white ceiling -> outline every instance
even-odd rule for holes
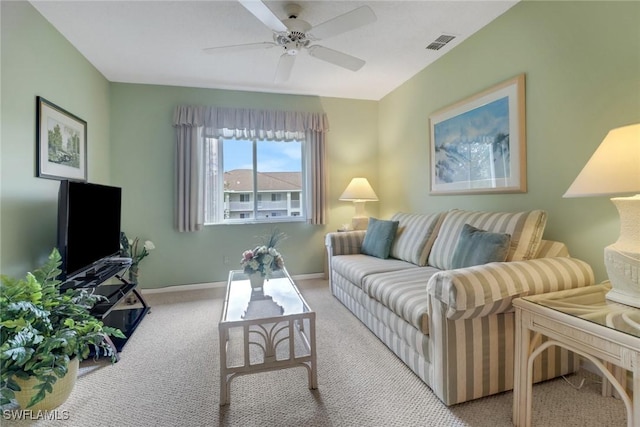
[[[274,83],[275,71],[282,51],[280,47],[229,54],[210,55],[204,52],[204,48],[237,44],[273,41],[271,31],[237,1],[31,1],[35,8],[89,60],[109,81],[118,82],[258,91],[360,99],[379,100],[514,5],[517,1],[457,0],[439,1],[297,1],[303,7],[299,17],[314,26],[363,5],[370,5],[377,17],[376,22],[314,43],[363,59],[367,62],[358,72],[350,71],[312,57],[305,50],[298,55],[289,80],[284,83]],[[443,34],[456,35],[455,39],[439,51],[427,50],[426,46]],[[287,19],[284,8],[289,1],[265,1],[269,9],[281,19]]]

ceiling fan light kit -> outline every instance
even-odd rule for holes
[[[205,52],[215,54],[269,48],[276,46],[282,48],[284,52],[280,56],[274,79],[276,83],[284,82],[289,79],[296,57],[302,50],[306,49],[310,56],[352,71],[357,71],[365,65],[365,61],[354,56],[318,45],[310,43],[353,30],[376,21],[376,15],[369,6],[362,6],[351,11],[335,17],[314,27],[306,21],[298,18],[302,9],[300,5],[295,3],[290,3],[285,6],[285,12],[289,18],[281,21],[262,1],[250,0],[238,0],[244,7],[273,32],[273,42],[262,42],[207,48]]]

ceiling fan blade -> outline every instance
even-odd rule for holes
[[[288,81],[295,61],[296,55],[290,55],[284,52],[281,56],[278,64],[274,81],[277,83]]]
[[[344,14],[340,15],[313,27],[307,34],[318,40],[323,39],[346,32],[376,21],[377,17],[373,11],[369,6],[362,6]]]
[[[253,43],[213,47],[202,49],[206,53],[212,54],[223,53],[236,53],[246,51],[263,49],[267,49],[278,45],[272,42],[259,42],[257,43]]]
[[[277,16],[260,0],[238,0],[246,9],[262,22],[262,23],[273,31],[278,32],[286,32],[287,28]]]
[[[315,45],[308,48],[309,54],[314,57],[331,63],[338,66],[354,71],[358,70],[364,66],[365,61],[356,57],[321,46]]]

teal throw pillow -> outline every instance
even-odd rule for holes
[[[506,260],[509,251],[511,238],[509,234],[495,233],[478,229],[466,223],[461,232],[453,254],[452,263],[452,269],[461,268],[493,262],[502,262]]]
[[[369,220],[368,226],[361,249],[361,253],[372,256],[384,259],[388,258],[393,241],[395,237],[399,222],[398,221],[382,220],[371,218]]]

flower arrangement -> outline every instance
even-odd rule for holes
[[[271,278],[272,272],[284,268],[284,260],[282,256],[278,251],[276,247],[280,241],[286,238],[285,234],[274,229],[271,234],[262,238],[262,244],[257,246],[251,250],[244,251],[240,263],[246,274],[253,274],[258,273],[267,280]]]
[[[144,241],[143,245],[141,245],[138,236],[133,239],[128,239],[124,231],[120,233],[120,256],[128,257],[132,259],[132,263],[129,271],[132,278],[135,278],[138,274],[139,262],[150,254],[150,251],[154,250],[155,246],[152,241],[148,240]]]

